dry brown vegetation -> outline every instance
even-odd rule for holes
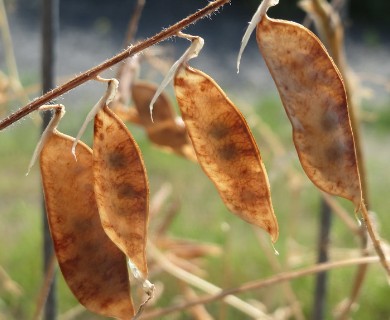
[[[185,310],[195,319],[213,319],[218,317],[207,309],[208,303],[221,301],[252,319],[305,319],[305,313],[290,280],[348,266],[359,266],[347,300],[338,306],[336,319],[347,319],[362,289],[368,264],[379,262],[390,277],[388,247],[378,234],[376,222],[368,210],[365,172],[359,137],[359,127],[350,102],[353,91],[342,55],[342,25],[333,23],[337,12],[324,0],[305,1],[304,6],[321,27],[325,44],[332,44],[328,51],[317,36],[300,24],[267,17],[266,12],[275,1],[264,1],[248,28],[256,29],[260,51],[274,80],[292,128],[292,137],[301,166],[308,177],[321,191],[322,200],[343,222],[352,235],[361,240],[360,253],[348,258],[306,265],[298,270],[286,269],[275,256],[263,234],[254,229],[274,274],[265,279],[253,279],[230,288],[221,288],[206,279],[204,261],[213,256],[222,254],[221,245],[172,236],[169,231],[177,213],[174,203],[169,203],[170,187],[162,187],[154,195],[149,196],[149,180],[142,153],[130,130],[133,124],[143,128],[150,142],[173,157],[179,157],[199,165],[210,180],[228,209],[248,223],[268,232],[273,243],[278,239],[279,229],[285,222],[274,213],[269,180],[252,128],[254,123],[260,123],[262,137],[275,157],[286,154],[278,137],[258,116],[248,119],[208,74],[189,66],[188,60],[202,54],[188,49],[171,71],[175,94],[181,117],[177,115],[169,97],[151,82],[136,79],[142,61],[134,55],[171,36],[183,36],[181,29],[225,5],[229,0],[215,0],[194,14],[150,38],[130,47],[121,53],[36,99],[0,121],[0,128],[4,129],[34,111],[51,108],[55,110],[53,119],[42,136],[32,160],[39,155],[40,167],[48,220],[58,265],[67,284],[78,301],[87,309],[102,316],[124,319],[151,319]],[[57,128],[63,114],[63,106],[42,106],[46,103],[90,80],[107,81],[107,91],[89,114],[85,124],[76,139],[60,133]],[[286,304],[274,307],[275,302],[250,301],[237,296],[262,288],[274,286],[282,283]],[[171,289],[160,283],[167,273],[178,280],[181,301],[162,308],[154,306]],[[35,319],[39,318],[53,273],[48,272],[36,305]],[[300,188],[302,177],[291,167],[284,173],[293,193]],[[88,121],[94,119],[93,145],[92,149],[79,139]],[[99,78],[101,72],[126,59],[118,71],[118,81]],[[0,283],[11,292],[17,288],[5,271],[0,274]],[[350,213],[330,194],[351,200],[355,211]],[[7,100],[4,88],[10,85],[6,76],[0,75],[0,99]],[[136,13],[140,14],[144,3],[139,1]],[[361,227],[354,221],[353,213],[362,221]],[[134,28],[138,19],[136,15],[129,25]],[[382,274],[379,281],[386,282],[386,275]],[[192,41],[200,37],[188,37]]]

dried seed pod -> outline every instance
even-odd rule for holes
[[[110,107],[113,111],[122,121],[126,123],[127,122],[133,123],[138,125],[142,125],[139,115],[136,109],[131,107],[126,106],[117,101],[110,104]]]
[[[307,175],[317,187],[326,192],[346,198],[352,201],[357,208],[362,204],[362,197],[353,136],[349,116],[346,95],[340,73],[318,38],[311,32],[297,23],[271,19],[264,15],[257,27],[257,40],[259,47],[278,89],[282,101],[293,128],[293,139],[301,164]]]
[[[144,127],[151,142],[152,142],[161,147],[167,148],[171,151],[188,158],[192,161],[196,159],[192,146],[185,127],[183,123],[178,121],[177,120],[176,114],[170,101],[166,94],[161,93],[154,104],[153,123],[151,119],[149,106],[158,88],[154,84],[142,81],[137,81],[132,86],[132,98],[139,115],[140,122]]]
[[[146,250],[149,190],[145,167],[139,148],[125,125],[106,105],[95,115],[94,130],[94,150],[93,154],[94,162],[95,194],[103,227],[110,238],[130,259],[136,266],[145,278],[147,277]]]
[[[207,75],[200,71],[187,66],[181,66],[177,71],[174,81],[176,95],[182,115],[192,142],[199,162],[205,172],[216,186],[224,202],[230,210],[248,222],[256,225],[266,230],[271,236],[273,243],[278,239],[278,224],[274,214],[270,196],[270,190],[267,175],[259,151],[248,126],[241,113],[227,97],[220,87]]]
[[[70,151],[74,140],[74,138],[55,132],[50,135],[44,145],[40,155],[40,162],[48,219],[56,253],[60,268],[68,285],[81,304],[93,312],[106,316],[129,320],[134,314],[133,304],[130,295],[130,288],[125,256],[112,242],[105,233],[101,225],[93,188],[93,173],[92,169],[93,161],[91,149],[81,142],[77,150],[77,163]]]
[[[137,81],[132,84],[131,89],[131,95],[134,102],[136,108],[139,114],[141,121],[145,127],[152,126],[165,121],[171,121],[175,119],[176,115],[172,105],[167,95],[163,92],[161,93],[154,104],[153,113],[153,123],[151,119],[149,106],[152,99],[157,90],[157,86],[152,83],[144,81]]]

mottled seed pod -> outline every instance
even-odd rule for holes
[[[242,114],[227,97],[220,87],[206,74],[183,64],[178,70],[174,79],[175,92],[180,109],[199,162],[205,172],[215,185],[222,199],[229,209],[243,219],[266,230],[271,236],[273,243],[278,239],[278,226],[271,202],[270,189],[266,172],[257,145]]]
[[[141,272],[143,277],[147,278],[146,248],[148,217],[149,189],[145,166],[138,146],[126,126],[106,105],[96,114],[94,124],[94,136],[93,169],[95,181],[95,194],[103,227],[110,239],[125,253]]]
[[[257,27],[257,41],[261,52],[278,89],[284,107],[292,125],[294,143],[302,166],[307,175],[317,187],[326,192],[349,199],[359,208],[362,202],[362,195],[355,151],[354,140],[349,117],[346,94],[340,73],[318,38],[311,32],[299,24],[287,21],[271,19],[264,15]]]
[[[63,275],[71,290],[81,304],[91,311],[105,316],[123,319],[130,319],[134,314],[133,304],[130,295],[130,287],[125,256],[111,241],[102,228],[96,203],[93,185],[92,158],[92,150],[83,143],[79,143],[77,150],[77,163],[70,151],[74,140],[74,138],[55,132],[50,135],[44,145],[40,155],[40,164],[48,219],[55,250],[59,265]]]

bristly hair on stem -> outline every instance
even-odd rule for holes
[[[173,36],[190,25],[216,11],[224,5],[230,2],[232,0],[215,0],[196,12],[190,15],[182,20],[147,39],[134,45],[130,46],[120,53],[98,65],[80,74],[64,84],[37,98],[28,104],[20,108],[15,112],[4,119],[0,121],[0,130],[2,130],[36,110],[42,105],[47,103],[69,91],[92,79],[96,78],[100,73],[125,59],[134,55],[152,46]]]

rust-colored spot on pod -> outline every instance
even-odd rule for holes
[[[56,253],[60,268],[69,287],[81,304],[91,311],[105,316],[123,319],[130,319],[134,314],[133,304],[130,295],[130,288],[125,256],[112,242],[103,230],[100,220],[93,189],[92,150],[80,141],[76,150],[77,162],[70,151],[74,142],[73,138],[56,132],[51,135],[42,150],[40,157],[40,162],[48,219]]]
[[[131,134],[122,121],[106,106],[95,115],[95,124],[94,137],[94,150],[93,154],[94,164],[95,192],[102,224],[107,234],[114,243],[128,256],[141,272],[147,278],[146,249],[148,214],[149,189],[145,166],[139,148]],[[100,139],[101,135],[105,139]]]
[[[318,38],[311,32],[299,24],[281,20],[275,20],[264,16],[257,27],[257,40],[259,47],[277,87],[284,107],[293,127],[293,139],[302,166],[307,175],[317,187],[326,192],[349,199],[358,207],[361,205],[362,199],[361,187],[357,164],[353,135],[349,118],[347,102],[345,90],[340,73]]]
[[[174,82],[176,95],[180,109],[199,162],[205,172],[215,185],[222,199],[229,209],[247,222],[258,226],[270,233],[273,243],[278,239],[278,226],[271,202],[270,189],[265,169],[257,146],[246,122],[242,114],[227,97],[220,87],[205,73],[187,66],[182,66],[177,71]]]

